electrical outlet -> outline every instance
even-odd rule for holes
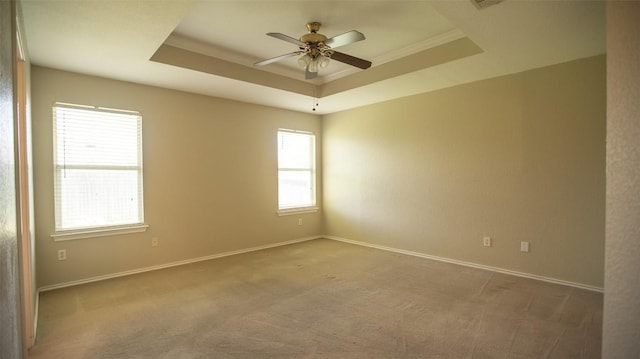
[[[302,225],[303,221],[302,223],[302,218],[298,218],[298,225]]]
[[[483,245],[486,247],[491,247],[491,237],[486,236],[484,237],[483,238]]]
[[[67,258],[67,254],[66,249],[61,249],[57,251],[58,260],[60,261],[68,259]]]
[[[525,241],[521,241],[521,249],[520,247],[521,252],[529,252],[529,242]]]
[[[154,247],[158,246],[159,244],[159,242],[158,237],[153,237],[151,240],[151,246]]]

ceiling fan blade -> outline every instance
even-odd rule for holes
[[[364,40],[365,36],[361,33],[352,29],[351,31],[333,37],[326,40],[324,43],[331,48],[335,48],[353,43],[359,41]]]
[[[357,67],[361,69],[368,69],[372,64],[371,62],[366,60],[349,55],[340,52],[334,51],[330,58],[334,60],[348,64]]]
[[[300,47],[304,47],[306,44],[303,42],[299,40],[283,34],[281,33],[277,33],[269,32],[271,33],[267,33],[267,35],[295,44]]]
[[[317,77],[317,72],[310,72],[309,69],[309,65],[307,65],[307,67],[305,69],[305,79],[308,80],[313,79]]]
[[[294,52],[282,55],[272,58],[261,61],[254,64],[256,66],[262,66],[276,62],[299,54],[299,52]]]

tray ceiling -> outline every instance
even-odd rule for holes
[[[528,1],[508,0],[481,10],[470,1],[195,1],[188,0],[62,1],[22,0],[27,46],[32,64],[59,69],[180,90],[298,111],[311,112],[311,97],[319,98],[318,113],[328,113],[488,78],[605,53],[604,6],[603,1]],[[296,58],[261,67],[254,67],[252,63],[296,50],[295,45],[264,35],[268,32],[279,32],[296,38],[306,33],[305,24],[311,21],[322,22],[320,32],[330,37],[352,30],[358,30],[365,34],[366,40],[340,47],[339,51],[372,61],[371,69],[362,70],[334,61],[313,80],[304,80],[304,70],[298,67]]]

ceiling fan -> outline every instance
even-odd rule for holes
[[[317,22],[311,22],[306,25],[309,33],[301,36],[299,40],[283,34],[270,32],[267,35],[292,43],[298,46],[299,50],[255,63],[254,66],[261,66],[273,63],[290,57],[302,55],[298,60],[298,64],[305,69],[305,79],[312,79],[317,77],[318,69],[327,67],[331,59],[362,69],[366,69],[370,67],[372,63],[366,60],[342,53],[334,50],[335,48],[366,39],[363,34],[354,30],[329,38],[322,34],[318,33],[321,23]]]

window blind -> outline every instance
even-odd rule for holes
[[[316,202],[315,197],[315,136],[310,133],[285,130],[278,130],[278,193],[279,209],[282,210],[311,207],[315,206]]]
[[[56,231],[109,227],[143,223],[142,118],[139,112],[106,109],[62,104],[56,104],[53,109],[55,186],[54,190]]]

